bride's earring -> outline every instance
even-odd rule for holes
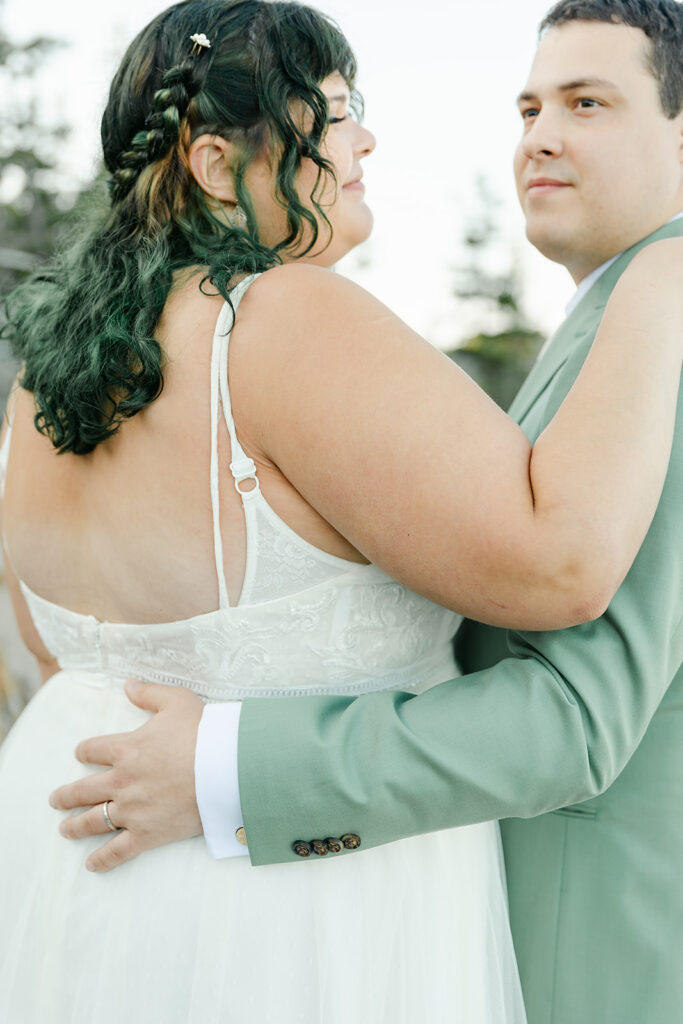
[[[247,217],[242,207],[237,203],[234,210],[232,218],[232,222],[234,226],[241,229],[245,229],[247,225]]]

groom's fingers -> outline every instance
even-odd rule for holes
[[[111,769],[110,771],[94,773],[76,781],[58,788],[50,794],[49,802],[52,807],[65,810],[98,804],[112,798],[114,787]]]
[[[113,789],[112,771],[117,763],[122,761],[135,747],[137,738],[134,732],[105,735],[88,739],[79,743],[74,752],[77,760],[85,764],[108,767],[110,771],[94,773],[58,788],[51,793],[49,799],[50,805],[56,808],[67,809],[92,805],[112,797]]]
[[[127,744],[131,741],[131,733],[122,733],[99,736],[87,739],[79,743],[75,749],[75,756],[77,760],[83,763],[96,765],[113,766],[123,753]]]
[[[103,810],[103,801],[87,811],[68,817],[62,821],[59,827],[60,833],[67,838],[78,839],[94,835],[104,834],[112,832],[105,820]],[[110,801],[108,811],[113,824],[116,822],[116,810]]]
[[[90,854],[86,861],[86,868],[91,871],[98,872],[105,872],[135,857],[140,851],[130,833],[124,829],[115,836],[108,842],[104,844]]]

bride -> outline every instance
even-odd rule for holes
[[[82,736],[133,730],[150,716],[127,700],[122,684],[129,675],[187,689],[194,701],[429,687],[455,675],[451,643],[461,612],[500,625],[537,629],[566,626],[598,615],[623,578],[653,515],[666,471],[681,360],[679,282],[673,277],[672,241],[653,246],[634,260],[614,292],[591,356],[569,397],[532,452],[522,432],[458,369],[364,291],[328,270],[372,228],[360,178],[375,139],[353,116],[355,61],[344,37],[322,14],[300,5],[259,0],[187,0],[160,14],[132,43],[112,84],[101,132],[111,177],[111,207],[92,211],[73,245],[8,298],[8,321],[24,367],[10,402],[0,461],[4,547],[18,621],[47,681],[12,729],[0,753],[0,1020],[7,1024],[285,1022],[453,1021],[462,1024],[521,1024],[525,1019],[508,925],[498,828],[494,822],[420,836],[346,857],[326,857],[304,872],[294,863],[252,869],[246,858],[214,860],[197,833],[102,874],[83,871],[83,850],[58,834],[46,795],[78,768],[73,748]],[[320,426],[315,445],[296,414],[312,402]],[[95,834],[83,843],[92,854],[102,839]],[[116,825],[116,799],[103,806]]]

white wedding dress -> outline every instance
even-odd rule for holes
[[[459,617],[406,590],[380,570],[326,554],[298,536],[273,512],[260,491],[254,468],[235,437],[227,381],[229,306],[223,305],[214,336],[211,381],[213,438],[210,477],[220,608],[186,620],[147,625],[102,622],[45,600],[21,584],[37,629],[61,668],[31,700],[0,749],[0,1023],[10,1024],[292,1024],[523,1024],[525,1017],[510,934],[498,825],[489,823],[420,836],[351,854],[252,868],[247,857],[212,861],[202,836],[157,848],[103,875],[85,871],[84,860],[107,836],[75,841],[59,836],[60,813],[48,807],[50,790],[93,770],[74,760],[74,748],[82,738],[134,729],[150,716],[127,700],[122,686],[128,676],[190,689],[209,701],[316,694],[357,694],[387,688],[421,691],[456,675],[451,642]],[[247,532],[247,566],[239,604],[228,606],[218,515],[219,470],[216,439],[221,412],[230,430],[234,483],[242,493]],[[0,489],[9,453],[9,434],[0,457]],[[249,283],[248,278],[232,294],[235,306]]]

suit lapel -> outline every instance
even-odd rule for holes
[[[617,281],[634,256],[648,244],[661,239],[683,235],[683,220],[680,219],[664,226],[623,253],[598,279],[554,335],[546,350],[529,374],[509,409],[509,415],[520,424],[531,408],[546,389],[572,353],[587,341],[591,341],[597,329],[606,304]]]

